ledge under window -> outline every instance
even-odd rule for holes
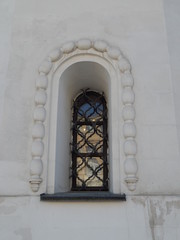
[[[108,192],[64,192],[62,193],[48,194],[44,193],[40,195],[41,202],[42,201],[126,201],[126,195],[124,194],[115,194]]]

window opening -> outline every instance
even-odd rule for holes
[[[105,98],[103,92],[102,94],[86,89],[75,99],[73,106],[73,122],[72,133],[73,137],[72,142],[72,158],[71,169],[72,189],[74,191],[108,191],[108,173],[107,150],[107,139],[108,141],[107,132],[107,110]]]

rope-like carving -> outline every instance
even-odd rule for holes
[[[124,153],[126,157],[124,163],[124,169],[126,176],[125,181],[127,184],[129,190],[133,191],[136,187],[137,177],[136,178],[137,171],[136,152],[137,150],[135,138],[136,134],[136,129],[134,121],[135,119],[135,110],[133,105],[135,100],[135,96],[133,90],[133,86],[134,82],[131,73],[131,65],[118,48],[109,46],[105,41],[100,40],[92,41],[88,39],[82,39],[76,42],[70,42],[66,43],[59,48],[51,51],[47,58],[43,61],[39,68],[39,75],[36,81],[35,105],[33,117],[34,121],[34,125],[32,133],[33,142],[32,143],[32,152],[31,150],[32,157],[30,169],[30,183],[32,191],[37,192],[42,181],[41,175],[43,170],[43,165],[42,158],[44,151],[44,146],[43,139],[45,135],[45,129],[44,122],[46,119],[46,111],[45,106],[47,99],[47,95],[46,90],[48,86],[48,78],[47,76],[51,70],[53,63],[59,60],[63,57],[71,53],[77,49],[83,53],[84,53],[88,50],[92,49],[98,52],[103,53],[103,57],[106,58],[106,56],[110,58],[114,61],[118,63],[119,70],[122,76],[122,85],[123,89],[122,94],[123,111],[122,114],[124,122],[123,130],[123,134],[125,139],[124,146]]]

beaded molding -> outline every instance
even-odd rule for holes
[[[44,122],[46,119],[46,112],[45,105],[47,101],[47,95],[46,91],[48,86],[48,78],[47,76],[52,69],[53,63],[61,59],[64,55],[66,56],[71,53],[77,49],[83,52],[92,49],[100,53],[107,53],[102,55],[104,59],[106,56],[117,62],[121,75],[121,82],[123,90],[122,93],[122,98],[123,108],[122,115],[124,122],[123,126],[124,146],[123,150],[125,155],[124,167],[124,171],[126,175],[125,181],[129,190],[133,192],[136,188],[136,183],[138,180],[137,176],[136,176],[138,168],[136,157],[137,148],[135,139],[136,135],[136,127],[134,122],[135,118],[135,110],[134,106],[135,96],[133,89],[134,82],[133,77],[131,73],[131,66],[129,62],[123,55],[119,49],[115,47],[112,47],[104,41],[100,40],[92,41],[88,39],[81,39],[76,42],[68,42],[64,44],[59,48],[52,51],[42,63],[39,68],[39,75],[36,81],[35,106],[33,116],[34,124],[32,132],[32,139],[33,139],[31,152],[32,158],[30,168],[30,185],[33,192],[37,192],[39,190],[40,184],[43,180],[42,180],[41,176],[43,169],[43,165],[42,158],[44,151],[44,146],[43,139],[45,135],[45,127]]]

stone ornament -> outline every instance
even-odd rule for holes
[[[92,44],[90,40],[88,39],[82,39],[78,41],[77,41],[76,45],[78,49],[83,50],[87,50],[91,48]]]
[[[103,58],[109,57],[112,61],[116,61],[119,68],[121,74],[122,94],[122,101],[123,105],[122,116],[124,121],[123,130],[124,140],[125,138],[123,152],[124,150],[125,159],[124,163],[125,181],[129,190],[133,192],[136,188],[136,182],[138,181],[137,174],[138,167],[136,159],[137,145],[135,140],[136,134],[136,127],[134,122],[135,118],[135,109],[134,107],[135,95],[133,91],[133,86],[134,82],[133,77],[131,73],[131,66],[128,60],[124,57],[119,48],[113,47],[106,42],[102,40],[91,41],[90,39],[81,39],[75,42],[71,41],[64,44],[60,47],[52,50],[47,57],[42,63],[39,68],[39,76],[36,80],[36,90],[34,102],[35,106],[33,116],[34,122],[34,126],[32,130],[32,139],[33,139],[31,152],[32,158],[30,168],[30,179],[29,181],[33,192],[38,192],[40,184],[43,180],[41,176],[43,169],[43,165],[42,158],[44,151],[44,145],[43,141],[45,134],[45,129],[44,122],[46,119],[46,111],[45,107],[47,99],[48,78],[47,76],[51,70],[54,63],[64,57],[76,50],[80,51],[84,54],[91,49],[103,54]]]

